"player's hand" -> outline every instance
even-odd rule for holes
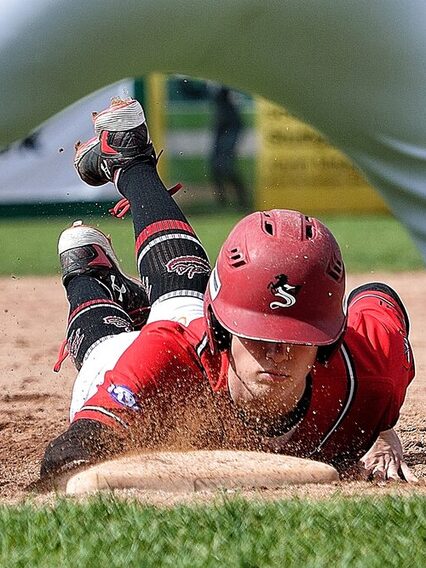
[[[413,474],[404,460],[402,445],[398,436],[394,430],[390,429],[380,433],[378,438],[372,447],[361,459],[359,465],[362,471],[363,477],[386,481],[397,480],[404,480],[410,483],[414,483],[418,481],[417,477]]]

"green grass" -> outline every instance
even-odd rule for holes
[[[337,216],[329,217],[325,216],[321,218],[332,231],[340,245],[347,268],[349,272],[369,272],[374,279],[374,272],[381,270],[393,271],[416,270],[424,268],[424,263],[419,252],[402,224],[390,216],[382,215],[366,215],[362,216]]]
[[[56,249],[58,236],[63,229],[70,225],[71,218],[64,218],[48,217],[44,219],[24,219],[2,220],[0,224],[1,260],[0,267],[0,274],[8,276],[37,275],[46,275],[59,273],[59,267]],[[135,273],[133,228],[130,219],[122,220],[116,220],[107,215],[94,218],[85,218],[85,221],[98,227],[104,232],[113,236],[114,247],[125,271]],[[222,217],[218,215],[214,216],[196,217],[189,216],[190,221],[199,232],[212,260],[216,257],[220,244],[239,217],[237,214],[228,214]]]
[[[347,267],[349,272],[369,272],[374,280],[374,272],[382,270],[396,271],[420,269],[424,266],[420,255],[408,236],[404,227],[391,217],[381,216],[346,217],[324,217],[323,219],[334,233],[341,246]],[[70,224],[71,218],[47,216],[45,218],[23,219],[2,219],[0,225],[0,274],[5,276],[48,275],[58,273],[58,262],[56,252],[56,244],[59,233]],[[241,215],[228,211],[224,213],[212,213],[208,215],[188,215],[189,219],[203,242],[212,261],[215,259],[220,246],[232,227]],[[125,270],[134,274],[133,245],[133,231],[130,220],[120,221],[114,220],[106,212],[104,215],[85,219],[113,236],[114,246]]]
[[[316,502],[296,499],[269,503],[224,498],[209,506],[180,506],[169,509],[144,506],[134,501],[125,502],[109,497],[98,497],[77,505],[69,500],[60,500],[52,507],[36,507],[30,504],[0,508],[0,567],[102,567],[188,567],[192,568],[225,567],[332,567],[388,568],[421,567],[426,565],[426,501],[414,495],[406,498],[391,496],[376,499],[366,498],[351,499],[334,497]]]

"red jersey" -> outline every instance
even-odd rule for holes
[[[392,297],[380,291],[363,291],[353,299],[348,310],[348,325],[340,347],[325,364],[316,363],[308,379],[302,407],[290,430],[274,440],[281,453],[311,458],[339,465],[356,461],[371,447],[380,432],[393,427],[398,419],[408,386],[414,376],[414,362],[401,309]],[[209,385],[213,396],[226,397],[230,405],[236,407],[228,394],[227,375],[229,361],[227,352],[212,354],[208,345],[205,318],[198,318],[187,327],[171,321],[154,322],[145,326],[130,346],[119,355],[115,366],[105,373],[103,382],[94,394],[75,415],[74,420],[83,419],[97,420],[111,426],[129,428],[143,410],[144,397],[157,398],[160,405],[162,392],[181,391],[180,404],[185,404],[185,392],[197,389],[200,384]],[[234,420],[242,420],[235,411]],[[236,447],[229,439],[229,447]],[[167,412],[173,414],[172,406]]]

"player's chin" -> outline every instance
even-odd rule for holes
[[[288,390],[282,384],[270,383],[258,383],[256,389],[253,389],[253,396],[252,400],[260,405],[265,409],[275,409],[281,413],[282,415],[284,407],[285,409],[289,403]]]
[[[241,400],[241,405],[249,412],[260,416],[269,415],[276,406],[280,406],[278,393],[268,385],[260,384],[252,384],[247,395],[244,400]]]

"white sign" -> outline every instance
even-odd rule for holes
[[[74,145],[77,140],[85,141],[94,136],[91,119],[91,111],[100,111],[108,106],[111,98],[115,96],[133,96],[134,88],[133,80],[127,80],[109,86],[77,102],[44,123],[25,139],[11,145],[0,153],[0,205],[86,201],[94,202],[98,201],[113,200],[118,195],[112,183],[99,187],[91,187],[79,180],[73,165]]]

